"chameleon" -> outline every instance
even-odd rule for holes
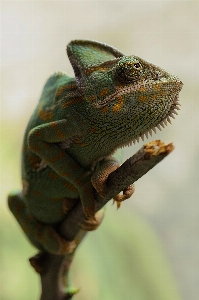
[[[128,56],[111,46],[96,41],[86,40],[73,40],[67,46],[67,54],[74,71],[75,77],[71,77],[63,72],[57,72],[51,75],[44,86],[39,102],[30,119],[25,132],[22,150],[22,191],[12,191],[8,197],[8,205],[22,229],[32,244],[42,251],[58,254],[69,254],[75,246],[73,242],[65,240],[57,231],[57,227],[60,223],[79,201],[81,201],[86,221],[91,227],[87,226],[87,230],[94,230],[98,225],[95,218],[95,189],[103,198],[106,187],[107,176],[121,165],[123,147],[142,140],[158,128],[159,130],[174,118],[180,108],[179,93],[183,84],[177,77],[135,55]],[[123,191],[123,195],[115,195],[114,199],[118,203],[130,197],[134,191],[134,187],[130,186]]]

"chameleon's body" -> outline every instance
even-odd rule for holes
[[[121,151],[117,149],[149,133],[161,124],[166,123],[178,107],[178,95],[182,85],[178,78],[155,66],[135,56],[126,56],[114,48],[97,42],[87,41],[73,41],[68,45],[67,52],[75,73],[75,78],[68,77],[65,73],[56,73],[50,77],[44,87],[39,103],[32,116],[25,132],[22,160],[22,171],[23,189],[22,193],[12,193],[9,197],[9,206],[26,234],[35,246],[53,253],[66,253],[70,251],[70,244],[55,232],[55,227],[80,198],[85,214],[88,219],[94,218],[94,206],[95,202],[93,185],[102,196],[107,176],[121,164]],[[133,192],[129,189],[129,195]]]

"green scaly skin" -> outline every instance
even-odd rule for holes
[[[127,56],[110,46],[93,41],[75,40],[68,45],[67,52],[76,77],[72,78],[61,72],[53,74],[45,84],[40,100],[29,122],[25,133],[22,158],[22,175],[23,189],[21,193],[14,192],[9,195],[9,206],[24,231],[32,243],[39,249],[58,254],[70,253],[75,247],[75,242],[69,242],[63,239],[55,230],[56,226],[80,199],[87,219],[93,219],[93,230],[97,226],[94,221],[95,202],[94,193],[94,188],[103,196],[107,176],[121,164],[122,150],[118,148],[133,142],[153,131],[157,127],[164,125],[178,108],[178,95],[182,87],[182,82],[176,77],[136,56]],[[133,188],[128,188],[122,200],[128,198],[133,192]]]

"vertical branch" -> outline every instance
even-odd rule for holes
[[[45,252],[41,252],[29,259],[30,263],[37,273],[39,273],[41,282],[41,295],[40,300],[61,300],[72,299],[73,294],[79,291],[71,288],[70,283],[69,270],[74,257],[75,251],[72,253],[65,255],[56,255],[51,253]],[[76,241],[77,245],[76,250],[78,246],[81,242],[87,233],[86,231],[80,230],[76,237]]]

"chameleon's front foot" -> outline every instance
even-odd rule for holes
[[[125,189],[123,190],[123,194],[119,194],[114,197],[113,199],[113,203],[116,202],[117,204],[117,208],[120,208],[121,204],[121,202],[125,200],[130,198],[134,192],[135,190],[135,189],[134,185],[130,185]]]
[[[114,162],[108,162],[110,161],[106,162],[101,166],[99,170],[95,171],[96,172],[92,175],[91,180],[93,186],[99,194],[100,196],[104,198],[106,196],[107,190],[106,182],[109,175],[111,173],[117,169],[118,167],[119,169],[120,164],[117,163],[113,161]]]
[[[99,170],[94,173],[91,179],[91,181],[94,187],[101,197],[105,197],[107,192],[107,184],[106,186],[107,179],[109,175],[110,174],[118,168],[121,165],[114,161],[108,161],[104,163]],[[121,204],[121,202],[131,197],[135,190],[133,185],[131,185],[129,186],[123,190],[123,195],[119,194],[114,197],[113,200],[117,202],[117,207],[119,208]]]

